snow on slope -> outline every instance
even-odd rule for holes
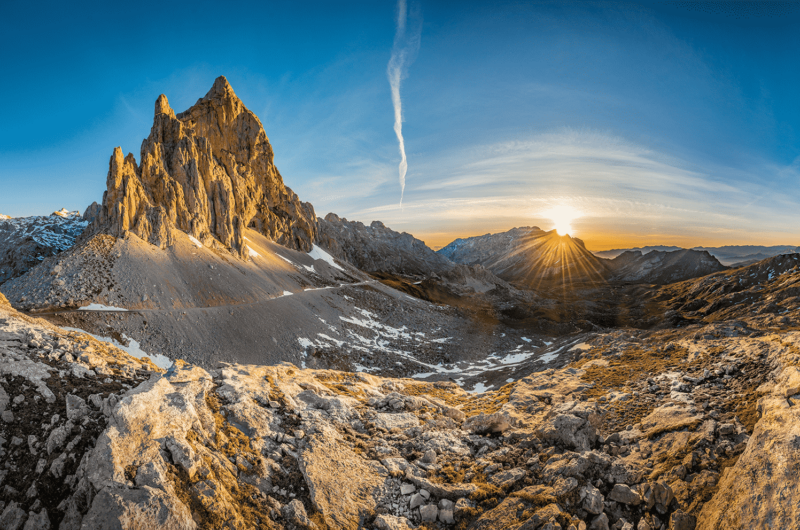
[[[21,275],[47,257],[55,255],[72,247],[78,237],[88,225],[77,212],[67,212],[63,209],[49,216],[41,216],[10,218],[6,216],[0,216],[0,284],[10,279]]]
[[[326,262],[335,268],[344,271],[342,267],[335,262],[332,256],[317,245],[313,245],[312,250],[308,252],[309,256],[316,260],[322,260]]]

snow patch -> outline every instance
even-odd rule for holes
[[[93,303],[86,306],[80,307],[79,310],[90,311],[111,311],[128,312],[128,309],[111,306],[107,306],[100,304]]]
[[[333,267],[342,271],[345,269],[339,265],[335,262],[333,257],[328,253],[316,245],[312,245],[312,250],[307,254],[311,257],[316,260],[321,260],[326,262]],[[313,273],[313,266],[312,271]]]
[[[204,245],[196,238],[190,234],[187,234],[187,235],[192,242],[193,243],[199,248],[203,248]]]
[[[472,390],[467,390],[468,393],[475,394],[483,393],[487,391],[493,387],[493,385],[486,386],[483,382],[479,382],[477,383],[476,383]]]
[[[93,334],[77,328],[64,327],[63,329],[87,334],[91,336],[97,340],[111,344],[124,351],[135,358],[142,359],[146,357],[150,359],[155,365],[163,369],[167,370],[171,368],[173,361],[164,355],[158,354],[150,354],[142,350],[139,343],[123,334],[122,339],[128,341],[127,346],[110,337],[105,337]]]

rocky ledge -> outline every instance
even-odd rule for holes
[[[800,520],[797,483],[800,382],[798,333],[766,334],[731,324],[659,335],[618,332],[596,335],[572,366],[532,374],[492,392],[472,395],[450,382],[431,383],[325,370],[301,370],[291,365],[265,366],[225,364],[212,371],[178,361],[167,372],[79,332],[63,330],[16,312],[0,296],[0,528],[190,528],[383,529],[432,528],[541,530],[796,528]]]

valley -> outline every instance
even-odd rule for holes
[[[580,239],[531,226],[456,240],[436,252],[415,237],[375,221],[368,225],[330,213],[323,218],[286,186],[261,123],[220,76],[206,95],[186,111],[176,114],[163,94],[156,99],[152,129],[138,157],[113,149],[103,199],[80,213],[62,211],[43,217],[0,219],[0,492],[0,529],[169,528],[379,529],[650,530],[793,528],[800,524],[798,466],[800,375],[800,256],[787,245],[762,258],[754,248],[740,249],[747,264],[723,263],[711,249],[634,249],[603,257],[589,251]]]

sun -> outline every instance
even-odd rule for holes
[[[542,216],[550,219],[553,223],[553,227],[559,235],[566,235],[572,233],[572,228],[571,224],[573,220],[582,216],[581,212],[580,212],[571,206],[561,204],[563,205],[557,205],[542,213]]]

